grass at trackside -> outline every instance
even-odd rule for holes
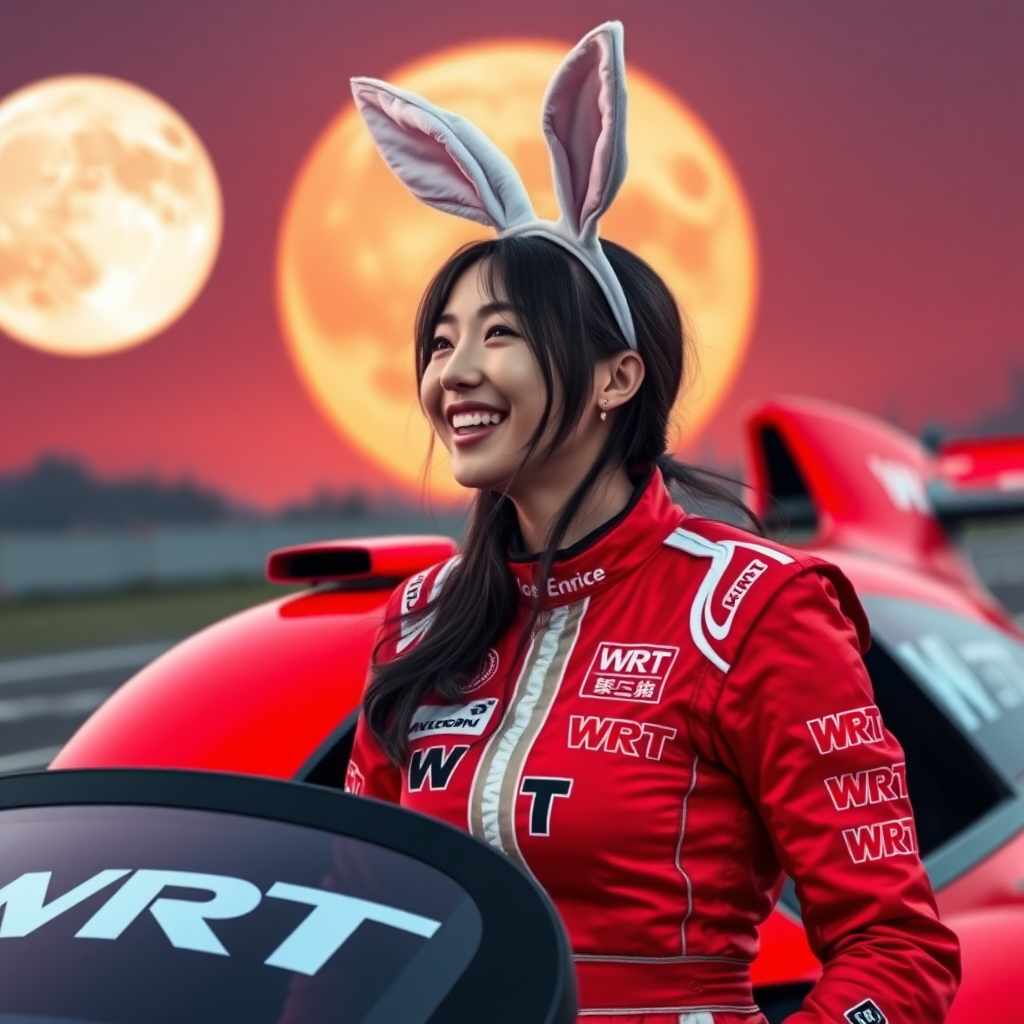
[[[280,587],[263,582],[237,583],[190,588],[152,589],[84,597],[35,599],[17,602],[0,602],[0,659],[69,650],[183,637],[237,611],[301,588]],[[1024,585],[994,587],[997,595],[1024,626]]]
[[[287,594],[290,589],[260,582],[231,584],[212,587],[136,591],[110,595],[0,603],[0,659],[65,650],[183,637],[221,618],[255,604]]]

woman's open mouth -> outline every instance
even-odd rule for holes
[[[462,446],[481,440],[493,433],[508,416],[498,411],[475,410],[456,413],[449,416],[452,427],[453,441],[456,445]]]

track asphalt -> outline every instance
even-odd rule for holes
[[[172,646],[172,640],[4,660],[0,660],[0,774],[45,768],[86,718],[121,685],[146,664]]]

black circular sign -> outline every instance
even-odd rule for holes
[[[307,786],[246,777],[171,771],[72,771],[0,778],[0,1024],[423,1024],[452,1024],[484,1018],[491,1024],[570,1024],[576,1013],[574,980],[567,941],[553,907],[531,878],[497,852],[446,825],[386,804]]]

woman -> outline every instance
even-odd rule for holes
[[[468,124],[384,83],[355,80],[356,99],[385,159],[416,194],[442,209],[491,223],[501,237],[456,252],[426,290],[416,327],[420,400],[461,484],[478,490],[463,554],[404,583],[392,600],[368,684],[348,777],[348,789],[435,815],[472,832],[530,869],[552,897],[569,932],[577,967],[582,1017],[649,1024],[761,1022],[748,979],[760,924],[777,900],[785,873],[796,883],[809,939],[825,970],[792,1024],[937,1024],[944,1019],[959,977],[958,943],[941,923],[915,846],[910,807],[902,788],[881,804],[840,809],[827,780],[901,766],[900,747],[881,725],[860,655],[869,640],[866,621],[852,589],[837,568],[730,526],[687,514],[669,496],[669,482],[699,496],[723,496],[665,453],[670,413],[683,376],[684,333],[673,297],[650,267],[623,248],[597,239],[596,224],[624,174],[621,28],[608,24],[586,37],[555,77],[544,110],[563,218],[556,225],[536,220],[509,164]],[[891,855],[872,860],[861,825],[886,829]]]

